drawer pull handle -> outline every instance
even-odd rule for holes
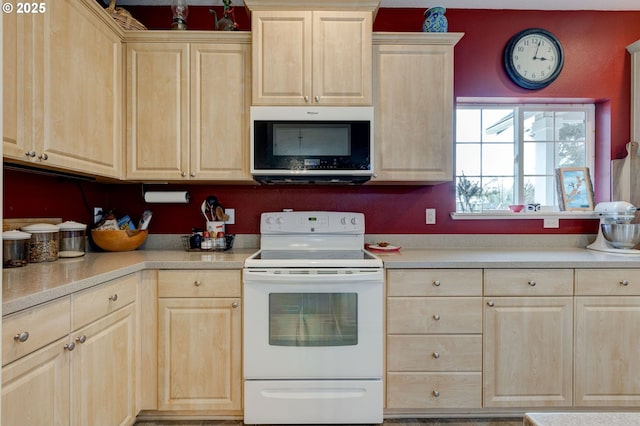
[[[624,281],[620,281],[619,284],[623,286],[627,286],[629,285],[629,281],[627,280],[622,280]]]
[[[528,285],[533,286],[531,287],[536,286],[536,281],[532,280],[529,280],[528,283]]]
[[[114,302],[117,301],[118,297],[118,295],[116,294],[111,295],[113,296],[109,296],[109,300]]]
[[[432,358],[438,359],[440,358],[440,354],[438,352],[434,352],[432,356],[434,357]]]
[[[439,321],[440,319],[440,315],[436,314],[435,315],[434,313],[433,318],[435,321]]]
[[[29,333],[26,331],[24,331],[20,333],[15,335],[14,337],[14,341],[22,343],[27,341],[29,337]]]
[[[233,302],[231,306],[235,309],[239,307],[239,306],[238,302]]]
[[[488,301],[487,304],[487,306],[492,307],[495,305],[493,301]]]
[[[81,335],[75,339],[75,341],[81,344],[85,343],[86,341],[86,335]]]
[[[438,280],[436,280],[432,282],[433,286],[440,286],[441,284],[442,283]]]
[[[35,151],[29,151],[24,154],[28,157],[29,157],[33,158],[37,156],[36,155]]]
[[[440,396],[440,392],[436,390],[433,391],[433,395],[434,397],[438,397]]]
[[[70,343],[64,345],[64,349],[68,351],[73,351],[75,348],[75,344],[74,342],[70,342]]]
[[[43,160],[48,160],[48,155],[46,153],[42,153],[44,154],[38,155],[38,159]]]
[[[197,288],[198,287],[202,285],[202,282],[198,280],[196,280],[195,282],[194,280],[194,284]]]

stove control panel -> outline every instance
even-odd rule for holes
[[[262,234],[292,234],[311,233],[334,234],[364,234],[365,228],[364,214],[360,213],[348,212],[308,211],[286,211],[282,212],[274,212],[262,213],[260,230]]]

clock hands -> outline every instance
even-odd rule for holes
[[[532,59],[535,60],[545,61],[550,59],[544,57],[538,57],[538,53],[542,42],[542,40],[540,39],[537,45],[536,50]]]

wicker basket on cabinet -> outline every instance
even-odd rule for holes
[[[132,16],[129,12],[124,9],[120,7],[116,7],[116,0],[111,0],[109,6],[105,9],[113,19],[125,30],[146,30],[147,28],[141,23]]]

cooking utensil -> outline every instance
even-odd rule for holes
[[[208,207],[206,201],[206,200],[202,202],[201,209],[202,214],[207,222],[210,222],[211,220],[207,214],[208,209],[206,208]]]
[[[205,201],[207,206],[207,209],[211,218],[211,222],[216,220],[216,208],[219,204],[217,198],[214,196],[208,196]]]

